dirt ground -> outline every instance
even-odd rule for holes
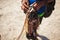
[[[25,18],[25,14],[23,12],[20,7],[21,5],[21,0],[0,0],[0,40],[16,40],[20,34],[22,30],[24,23]],[[60,0],[56,0],[55,10],[53,12],[50,17],[46,18],[43,18],[42,22],[40,26],[37,31],[39,35],[38,39],[39,37],[39,40],[60,40]],[[19,40],[27,40],[25,36],[25,33],[23,33],[23,34]]]

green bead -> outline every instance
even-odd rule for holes
[[[38,14],[39,17],[42,17],[44,15],[44,11],[43,13]]]

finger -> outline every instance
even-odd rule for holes
[[[23,5],[20,7],[24,10],[28,10],[28,8]]]
[[[28,6],[27,3],[22,4],[28,9],[29,8],[29,4]]]
[[[23,6],[21,6],[21,8],[23,11],[27,11],[28,9]]]
[[[37,3],[35,2],[34,1],[33,6],[37,6]]]
[[[29,7],[29,1],[26,2]]]

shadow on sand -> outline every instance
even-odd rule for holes
[[[48,38],[42,35],[36,35],[40,38],[42,39],[40,40],[50,40]]]

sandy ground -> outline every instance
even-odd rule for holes
[[[0,40],[16,40],[20,34],[22,30],[24,23],[25,18],[25,14],[23,12],[20,7],[21,5],[21,0],[0,0]],[[50,17],[46,18],[43,18],[43,19],[42,23],[38,29],[38,34],[40,35],[39,38],[41,40],[60,40],[60,3],[59,5],[60,1],[60,0],[56,0],[55,10],[53,12]],[[23,34],[19,40],[27,40],[25,36],[25,33],[23,33]]]

